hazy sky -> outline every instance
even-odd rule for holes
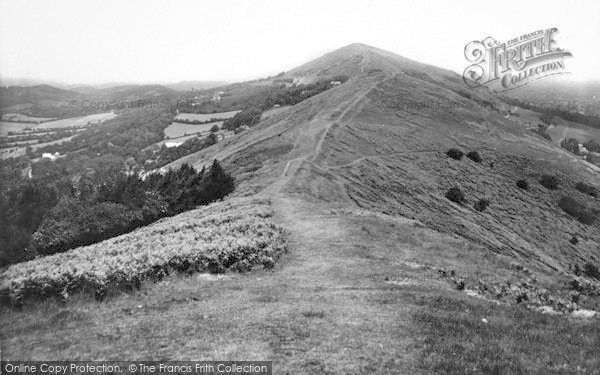
[[[462,72],[467,64],[462,52],[468,42],[490,36],[503,41],[540,29],[556,27],[561,31],[557,37],[558,45],[573,52],[574,57],[567,61],[567,67],[577,79],[600,79],[600,1],[422,1],[287,0],[206,1],[52,0],[0,0],[0,76],[14,78],[37,78],[74,83],[92,83],[122,81],[140,81],[222,80],[231,81],[261,77],[287,70],[335,49],[354,42],[364,43],[388,50],[409,58]]]

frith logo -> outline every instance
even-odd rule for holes
[[[473,41],[466,45],[464,52],[465,58],[472,64],[466,68],[463,74],[463,80],[469,87],[478,87],[484,85],[488,85],[500,91],[507,91],[527,84],[538,79],[554,75],[567,73],[565,66],[565,58],[572,56],[571,52],[558,47],[554,38],[558,31],[557,27],[544,30],[539,30],[510,40],[502,43],[491,37],[486,38],[481,41]]]

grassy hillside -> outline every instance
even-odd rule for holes
[[[348,75],[348,81],[298,103],[281,108],[242,133],[167,165],[174,168],[188,162],[199,170],[217,158],[236,177],[236,195],[271,200],[274,222],[289,231],[288,253],[272,268],[244,274],[231,273],[220,276],[166,277],[163,282],[100,303],[81,298],[65,306],[50,303],[32,306],[13,319],[5,309],[0,326],[6,334],[6,357],[13,358],[24,352],[28,358],[120,357],[127,354],[143,358],[179,359],[256,358],[274,361],[275,373],[412,373],[596,373],[598,368],[600,281],[599,277],[600,205],[590,189],[576,186],[600,187],[599,170],[507,117],[508,105],[485,89],[467,90],[457,74],[363,45],[350,45],[282,75],[307,82],[335,75]],[[462,151],[463,158],[447,152],[451,147]],[[247,94],[253,82],[239,91]]]

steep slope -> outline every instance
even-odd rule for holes
[[[522,124],[506,117],[505,105],[485,89],[468,90],[455,73],[421,64],[372,47],[353,44],[293,70],[288,75],[308,80],[327,75],[343,74],[352,77],[349,81],[267,118],[249,131],[175,163],[188,162],[200,167],[214,158],[220,159],[239,180],[238,194],[247,195],[258,193],[274,196],[278,194],[325,202],[332,202],[416,219],[439,231],[457,234],[485,248],[497,259],[508,259],[539,271],[539,279],[550,284],[563,283],[571,277],[570,267],[588,262],[600,263],[596,245],[600,239],[598,223],[586,226],[557,207],[561,196],[571,196],[588,205],[591,210],[600,210],[600,206],[595,199],[574,189],[575,184],[582,181],[599,187],[598,168],[577,158],[526,129]],[[446,157],[445,151],[454,146],[465,152],[478,151],[484,160],[480,164],[465,158],[459,161]],[[560,182],[560,190],[550,190],[537,183],[542,174],[558,175]],[[466,195],[466,202],[461,205],[449,201],[444,195],[450,187],[459,187]],[[488,199],[491,205],[482,213],[472,206],[481,199]],[[527,191],[519,189],[516,185],[518,179],[527,179],[532,188]],[[576,245],[571,243],[573,236],[579,240]]]

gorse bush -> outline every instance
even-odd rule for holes
[[[576,184],[575,188],[582,193],[590,195],[597,198],[598,194],[597,189],[593,186],[587,184],[583,182],[580,182]]]
[[[590,262],[586,262],[583,268],[583,274],[588,277],[593,278],[600,280],[600,271],[597,266],[596,266]]]
[[[525,190],[529,190],[529,184],[527,180],[521,179],[522,180],[518,180],[516,184],[518,188]]]
[[[457,187],[453,187],[448,190],[445,195],[446,198],[456,203],[461,203],[465,201],[465,197],[463,192],[458,188]]]
[[[593,223],[595,219],[594,213],[590,210],[583,204],[579,202],[573,198],[568,196],[563,196],[560,200],[558,204],[560,208],[564,210],[566,213],[575,218],[582,223],[589,225]]]
[[[455,148],[450,148],[446,153],[446,155],[456,160],[461,160],[464,154],[463,152]]]
[[[482,162],[482,159],[480,155],[477,151],[472,151],[467,154],[467,156],[468,158],[475,162],[480,163]]]
[[[483,198],[479,200],[474,204],[474,208],[478,211],[483,211],[489,206],[490,202],[488,199]]]
[[[559,185],[559,182],[557,177],[553,175],[542,175],[540,179],[540,184],[548,189],[553,190],[557,190]]]

